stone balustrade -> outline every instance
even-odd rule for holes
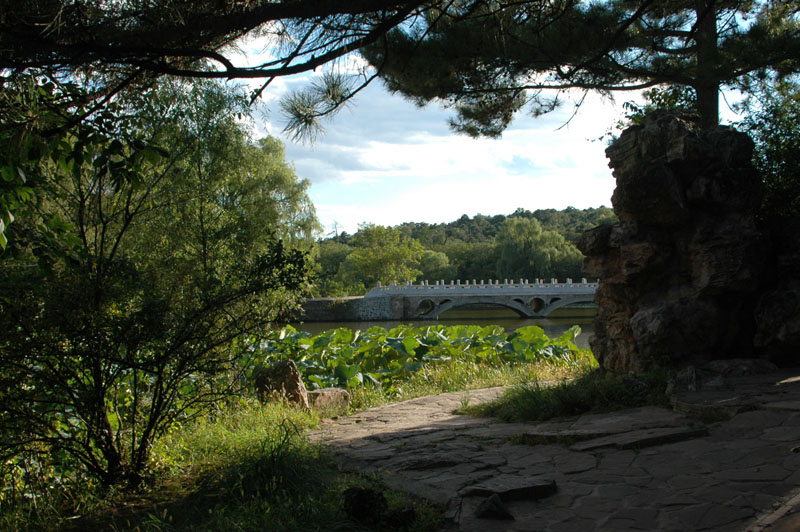
[[[512,280],[504,279],[502,283],[498,280],[464,282],[457,280],[447,283],[443,281],[397,284],[383,286],[379,284],[362,297],[339,300],[335,303],[330,300],[309,300],[305,307],[307,321],[376,321],[422,319],[435,319],[443,313],[453,308],[465,306],[499,306],[508,308],[527,318],[545,317],[554,311],[569,305],[589,303],[593,302],[598,283],[583,279],[577,284],[571,278],[562,283],[555,279],[546,282],[541,279],[534,279],[532,283],[526,279]]]
[[[415,284],[411,281],[399,284],[395,282],[388,286],[384,286],[380,282],[365,295],[365,297],[375,297],[391,295],[420,295],[421,292],[435,294],[451,293],[455,292],[462,293],[466,290],[495,293],[512,292],[530,292],[563,293],[567,294],[592,292],[596,290],[599,282],[589,282],[585,277],[579,282],[575,282],[568,277],[565,282],[561,283],[556,279],[552,279],[548,282],[542,279],[534,279],[532,283],[528,279],[508,280],[474,280],[470,281],[452,280],[447,284],[443,279],[432,282],[425,280]]]

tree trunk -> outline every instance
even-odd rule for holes
[[[695,89],[697,100],[697,109],[700,116],[700,124],[703,129],[711,129],[717,126],[719,122],[719,86],[720,82],[718,72],[718,39],[716,15],[716,0],[697,0],[695,6],[697,21],[696,35],[697,55],[697,66]]]

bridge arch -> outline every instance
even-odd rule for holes
[[[422,297],[413,301],[409,309],[414,312],[414,317],[426,319],[434,319],[446,312],[453,309],[478,305],[499,308],[505,308],[513,311],[523,318],[545,317],[554,311],[573,304],[593,302],[594,294],[576,294],[562,297],[536,297],[527,302],[524,298],[474,297],[452,298]]]
[[[594,298],[593,294],[592,294],[581,297],[582,296],[573,296],[567,299],[555,298],[551,302],[547,307],[547,314],[564,307],[575,304],[582,303],[594,303]]]
[[[416,307],[415,312],[417,316],[424,316],[432,312],[436,309],[436,304],[430,299],[422,299]]]
[[[437,303],[433,311],[427,314],[424,314],[425,318],[435,318],[450,310],[462,307],[467,307],[477,305],[487,306],[510,309],[517,313],[520,317],[533,317],[530,311],[522,300],[500,300],[492,299],[484,301],[470,301],[445,299]]]

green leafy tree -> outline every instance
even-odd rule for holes
[[[443,280],[447,282],[455,278],[457,273],[455,266],[451,265],[448,256],[443,252],[426,249],[420,258],[419,263],[419,268],[421,272],[418,278],[422,280],[438,281]]]
[[[351,246],[335,240],[329,239],[319,242],[314,251],[314,261],[316,280],[313,292],[316,297],[342,297],[350,295],[348,288],[340,280],[337,275],[342,264],[353,249]]]
[[[44,198],[36,197],[37,191],[45,195],[58,185],[50,179],[53,168],[67,169],[82,157],[84,146],[93,143],[94,136],[107,134],[110,123],[116,128],[124,128],[125,120],[119,120],[109,108],[94,112],[83,100],[87,93],[73,82],[62,82],[52,78],[39,78],[26,72],[6,79],[0,77],[0,253],[7,248],[7,231],[16,217],[24,214],[25,210]],[[144,143],[133,134],[117,139],[119,143],[134,144],[139,148],[144,148]],[[56,238],[63,227],[54,217],[48,224],[50,238]],[[65,101],[64,94],[74,95],[73,102]],[[75,116],[86,116],[85,120],[75,120]]]
[[[420,275],[419,262],[424,252],[424,248],[418,241],[405,237],[399,229],[369,224],[359,226],[359,230],[350,241],[354,248],[342,264],[338,276],[345,285],[360,288],[361,294],[379,282],[385,285],[394,281],[401,282],[415,279]]]
[[[750,98],[742,104],[747,116],[738,126],[747,131],[755,141],[755,164],[760,171],[765,184],[762,214],[769,219],[778,219],[800,215],[800,86],[795,79],[775,82],[765,81],[752,91]]]
[[[422,222],[407,222],[398,226],[406,236],[418,240],[425,248],[433,249],[444,244],[448,239],[445,224],[430,224]]]
[[[278,235],[291,239],[305,230],[290,227],[295,219],[307,224],[302,184],[284,174],[284,162],[263,166],[279,153],[273,141],[253,143],[240,120],[245,110],[242,95],[216,85],[176,86],[157,90],[146,109],[133,97],[110,108],[107,131],[84,136],[80,127],[62,164],[41,160],[52,191],[39,197],[13,225],[15,251],[4,256],[0,279],[0,417],[0,452],[6,460],[47,459],[62,471],[82,471],[106,485],[139,481],[149,466],[149,452],[153,442],[179,422],[190,418],[239,389],[248,366],[241,345],[251,335],[265,333],[272,322],[296,308],[306,285],[307,267],[305,252],[286,248]],[[137,130],[169,151],[134,147],[116,137]],[[69,238],[47,239],[49,223],[60,219]],[[280,202],[298,195],[294,218]],[[131,121],[113,132],[114,122]]]
[[[515,113],[526,106],[535,115],[554,109],[564,89],[593,90],[603,93],[648,88],[665,83],[693,89],[700,123],[707,128],[718,123],[718,95],[720,86],[739,86],[748,76],[774,70],[782,75],[797,71],[800,66],[800,28],[796,1],[756,2],[742,0],[644,1],[615,0],[604,2],[580,1],[552,2],[454,2],[417,24],[397,27],[379,41],[364,48],[363,53],[389,87],[421,104],[435,99],[455,108],[457,117],[452,124],[456,130],[473,135],[497,136],[506,128]]]
[[[558,278],[563,279],[567,277],[578,278],[580,275],[583,256],[576,248],[556,232],[543,230],[541,225],[537,220],[520,217],[509,217],[496,237],[499,254],[497,270],[500,277],[516,279],[523,278]]]
[[[565,210],[547,209],[538,209],[533,212],[518,208],[510,217],[517,216],[536,219],[541,223],[543,229],[559,232],[568,242],[574,243],[584,231],[598,226],[616,221],[616,216],[612,209],[605,207],[589,208],[581,210],[568,206]]]
[[[486,280],[498,278],[496,267],[498,256],[497,246],[494,241],[472,242],[466,242],[459,240],[452,240],[440,249],[449,257],[450,261],[456,268],[456,279],[471,280]]]

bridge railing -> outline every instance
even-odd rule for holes
[[[599,282],[590,282],[584,278],[579,282],[575,282],[568,277],[565,282],[561,283],[556,279],[551,279],[549,283],[541,279],[536,279],[532,282],[526,279],[512,280],[505,279],[502,283],[498,280],[479,280],[465,281],[457,280],[446,283],[442,280],[438,280],[431,283],[427,280],[415,284],[411,281],[401,284],[394,282],[390,285],[384,286],[380,283],[369,291],[365,297],[370,297],[396,295],[420,295],[427,293],[439,295],[445,293],[466,295],[470,292],[474,294],[487,292],[496,293],[522,292],[547,293],[587,293],[596,291]]]

